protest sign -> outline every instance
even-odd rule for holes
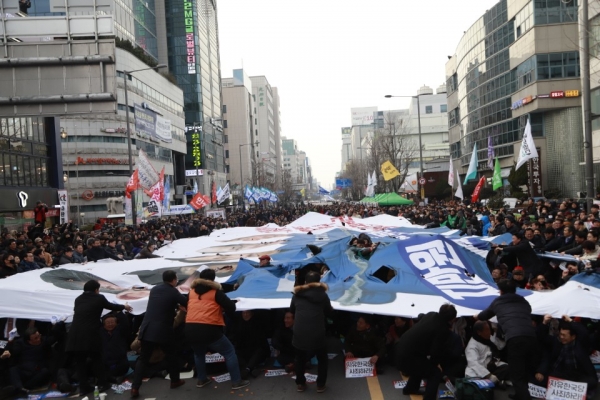
[[[317,379],[317,375],[306,373],[304,375],[306,379],[306,383],[315,383]],[[295,379],[296,379],[296,375],[294,375],[290,378]]]
[[[345,364],[345,372],[346,378],[352,378],[367,377],[376,376],[375,365],[370,362],[370,358],[360,358],[346,359]]]
[[[265,375],[265,377],[270,377],[288,375],[288,373],[283,369],[276,369],[274,370],[266,370]]]
[[[212,354],[206,354],[205,357],[205,363],[213,363],[224,362],[225,360],[223,356],[218,353],[214,353]]]
[[[585,400],[587,391],[587,383],[577,382],[561,379],[549,376],[546,394],[546,400]]]
[[[218,383],[226,382],[231,380],[231,377],[229,373],[226,373],[226,374],[215,376],[211,378],[216,381]]]
[[[531,397],[534,398],[545,399],[546,397],[546,388],[529,383],[529,392]]]

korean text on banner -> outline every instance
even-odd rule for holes
[[[69,207],[68,194],[67,190],[58,190],[58,194],[60,210],[60,224],[64,224],[68,222],[69,217],[68,212],[69,214]]]
[[[149,190],[159,179],[159,174],[154,168],[151,164],[146,153],[142,150],[140,150],[138,160],[138,173],[139,185],[144,189]]]
[[[549,376],[546,394],[546,400],[585,400],[587,391],[587,383],[577,382],[561,379]]]
[[[369,377],[376,376],[375,365],[370,362],[370,358],[362,358],[346,359],[345,364],[345,374],[346,378],[350,378]]]
[[[399,171],[396,168],[392,163],[391,161],[387,160],[381,166],[381,171],[383,175],[385,181],[391,180],[395,177],[400,175]]]

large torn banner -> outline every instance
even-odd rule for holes
[[[92,278],[100,281],[102,293],[112,302],[131,304],[136,315],[145,312],[150,288],[161,283],[163,270],[174,269],[179,277],[178,290],[188,294],[190,285],[203,268],[215,269],[218,282],[238,287],[227,295],[238,300],[237,310],[283,308],[289,306],[297,273],[305,268],[316,268],[323,271],[322,281],[330,287],[328,293],[335,309],[386,315],[413,317],[439,308],[444,303],[454,303],[460,315],[472,315],[488,306],[499,293],[484,261],[492,240],[475,237],[460,237],[457,232],[446,228],[428,229],[411,225],[406,219],[385,215],[364,219],[336,218],[314,213],[310,213],[284,227],[271,224],[260,227],[242,227],[214,231],[210,236],[178,240],[156,251],[162,258],[118,262],[109,260],[82,265],[73,264],[19,274],[0,281],[0,317],[16,317],[50,321],[52,316],[71,316],[75,298],[81,294],[84,283]],[[600,294],[596,277],[583,274],[551,293],[520,292],[530,301],[535,313],[565,314],[597,318]],[[350,240],[364,232],[380,245],[368,260],[349,247]],[[258,268],[258,257],[265,254],[272,256],[271,266]]]

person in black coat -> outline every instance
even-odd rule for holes
[[[88,280],[83,287],[84,293],[75,299],[73,320],[67,339],[66,352],[73,353],[78,369],[80,384],[80,393],[85,394],[93,391],[93,387],[89,385],[86,363],[89,357],[92,361],[92,369],[100,387],[107,386],[107,379],[102,362],[102,340],[100,336],[101,322],[101,314],[104,309],[115,311],[132,311],[132,306],[115,304],[108,301],[103,295],[99,294],[100,286],[99,282],[95,280]]]
[[[165,353],[171,382],[170,386],[173,390],[186,382],[181,380],[178,366],[177,349],[177,344],[174,338],[173,325],[177,309],[187,307],[187,298],[176,289],[178,281],[177,274],[172,270],[166,270],[162,274],[163,283],[153,287],[150,292],[146,313],[140,328],[138,337],[142,344],[141,353],[136,364],[132,385],[131,398],[139,398],[139,391],[144,375],[144,371],[156,347],[160,346]]]
[[[536,380],[542,385],[547,386],[548,376],[564,379],[577,382],[587,382],[588,396],[592,395],[598,384],[598,380],[594,366],[589,356],[590,352],[589,337],[585,327],[578,323],[571,320],[568,316],[564,316],[559,326],[559,337],[550,337],[548,333],[550,316],[546,316],[542,325],[545,335],[549,340],[549,351],[545,353],[535,375]]]
[[[531,320],[531,307],[528,301],[516,293],[516,286],[514,282],[504,279],[497,283],[501,295],[493,301],[488,308],[473,317],[477,320],[488,320],[496,316],[500,327],[504,334],[508,356],[508,362],[510,369],[510,378],[515,389],[515,400],[529,400],[528,379],[533,374],[539,358],[538,345],[536,338],[536,332]]]
[[[403,391],[404,395],[417,394],[422,380],[427,379],[427,385],[423,400],[435,400],[438,392],[438,386],[443,374],[439,365],[444,355],[444,348],[450,334],[450,324],[455,320],[457,313],[453,305],[445,304],[440,307],[439,312],[431,312],[426,315],[400,338],[396,347],[401,371],[409,375],[409,379]]]
[[[495,253],[502,253],[502,262],[513,268],[518,265],[522,266],[524,268],[526,280],[531,276],[535,277],[541,272],[541,263],[535,251],[530,244],[528,240],[525,239],[521,233],[512,234],[512,244],[507,246],[499,246],[495,247]]]
[[[100,239],[95,239],[92,243],[92,247],[88,249],[87,253],[87,257],[88,261],[96,261],[108,258],[118,261],[123,261],[123,260],[107,251],[105,248],[101,247],[101,243]]]
[[[306,387],[305,366],[310,354],[316,353],[318,363],[317,392],[325,391],[327,376],[328,357],[325,337],[326,329],[326,317],[334,313],[328,296],[326,292],[328,288],[326,284],[320,282],[320,276],[317,272],[311,271],[306,274],[304,285],[294,287],[294,293],[291,301],[290,310],[295,316],[295,320],[293,328],[293,344],[296,350],[295,366],[297,390],[304,391]]]
[[[131,327],[128,320],[123,313],[119,313],[115,314],[111,313],[103,316],[103,326],[101,329],[103,363],[111,382],[120,383],[122,377],[126,375],[130,367],[127,355],[129,350]]]
[[[256,369],[258,365],[263,363],[270,354],[270,350],[264,323],[252,310],[246,310],[241,312],[241,317],[237,322],[235,328],[235,333],[232,339],[239,362],[242,379],[247,379],[251,374],[254,378],[258,376]]]
[[[292,343],[293,338],[294,314],[288,310],[285,314],[283,322],[283,326],[276,330],[271,342],[277,353],[276,361],[285,368],[286,372],[290,372],[294,370],[295,349]]]

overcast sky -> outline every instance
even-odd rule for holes
[[[282,135],[297,140],[299,149],[304,150],[311,161],[314,175],[324,187],[330,188],[341,165],[341,128],[351,125],[351,107],[377,106],[381,110],[408,108],[410,99],[385,99],[383,95],[415,95],[419,87],[425,84],[435,89],[445,81],[445,65],[448,55],[453,55],[463,32],[499,0],[302,0],[218,0],[218,10],[222,77],[232,77],[232,69],[243,68],[249,76],[265,75],[271,85],[279,89],[281,105]]]

